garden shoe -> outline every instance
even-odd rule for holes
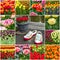
[[[43,40],[42,33],[39,31],[36,35],[35,40],[35,44],[42,44]]]
[[[35,34],[36,36],[37,30],[33,30],[35,31],[30,31],[24,36],[24,40],[30,40]]]

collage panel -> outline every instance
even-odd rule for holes
[[[1,6],[0,9],[0,14],[3,15],[11,15],[15,14],[15,0],[1,0],[0,5]]]
[[[45,9],[44,11],[45,15],[59,15],[59,0],[46,0]]]
[[[34,59],[38,60],[42,60],[40,59],[44,60],[45,56],[45,47],[42,43],[42,45],[37,44],[33,44],[31,45],[30,46],[30,51],[31,49],[30,54],[30,60],[36,60]]]
[[[34,44],[34,43],[44,43],[44,25],[45,23],[44,23],[44,16],[36,16],[34,17],[34,16],[26,16],[25,14],[24,16],[16,16],[16,24],[17,26],[16,26],[16,44],[20,44],[21,43],[21,44],[26,44],[27,42],[28,44]],[[36,42],[35,42],[36,39]],[[38,20],[37,19],[38,19]],[[43,19],[43,20],[42,19]],[[32,20],[32,21],[31,20]],[[34,21],[33,21],[34,20]],[[40,38],[39,37],[40,37]],[[39,38],[39,39],[38,38]]]
[[[60,30],[46,30],[45,33],[45,44],[60,44]]]
[[[48,30],[58,30],[59,28],[59,15],[46,15],[44,16],[45,22],[45,29]]]
[[[15,52],[15,46],[13,45],[0,45],[0,56],[1,58],[0,59],[3,60],[14,60]]]
[[[30,56],[29,58],[30,54],[30,45],[28,44],[17,44],[15,47],[15,59],[18,60],[29,60]]]
[[[17,15],[28,15],[29,13],[29,4],[30,4],[29,0],[16,0],[15,4],[16,14]]]
[[[59,55],[60,51],[60,46],[55,44],[50,45],[48,44],[44,47],[46,47],[45,50],[45,59],[50,60],[59,60],[60,58],[60,53]]]
[[[15,30],[15,15],[0,15],[0,20],[1,18],[0,23],[0,30]]]
[[[40,15],[44,15],[44,9],[45,1],[37,0],[30,0],[30,14],[28,15],[35,15],[33,16]]]
[[[2,30],[1,33],[1,37],[0,35],[1,40],[0,45],[5,45],[3,44],[10,45],[14,45],[16,41],[15,40],[15,31],[13,30]]]

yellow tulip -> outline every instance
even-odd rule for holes
[[[21,8],[23,5],[22,4],[18,7]]]
[[[23,10],[25,10],[25,6],[23,6]]]
[[[49,18],[51,19],[47,19],[49,20],[47,21],[50,25],[54,25],[56,23],[56,19],[54,18]]]
[[[45,18],[48,18],[52,15],[45,15]]]
[[[51,16],[57,18],[59,16],[57,15],[53,15]]]

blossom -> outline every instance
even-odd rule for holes
[[[36,10],[38,12],[42,12],[42,10],[43,8],[41,3],[35,3],[37,4],[32,4],[32,8]]]
[[[30,59],[42,59],[43,60],[44,58],[44,54],[40,54],[39,52],[30,52]]]
[[[0,26],[0,30],[8,30],[4,27]]]
[[[17,17],[16,20],[18,22],[24,22],[28,21],[28,16],[23,16],[21,17]]]
[[[54,25],[56,23],[56,19],[54,18],[49,18],[51,19],[47,19],[49,20],[47,21],[50,25]]]
[[[15,6],[14,5],[15,1],[13,0],[14,1],[10,0],[7,0],[9,1],[4,1],[0,3],[1,7],[0,5],[0,14],[4,14],[4,12],[8,13],[9,9],[11,13],[11,10],[13,10]],[[16,11],[12,11],[12,13],[14,12]]]
[[[15,18],[15,14],[13,14],[12,13],[11,18]]]
[[[46,0],[42,0],[42,5],[44,6],[46,2]]]
[[[29,48],[29,45],[28,44],[24,44],[23,47],[24,48],[22,49]]]
[[[37,13],[33,12],[32,13],[31,11],[30,16],[37,16]]]
[[[19,47],[15,47],[15,49],[16,53],[20,52],[20,48]]]
[[[2,26],[3,24],[6,28],[7,27],[11,25],[14,24],[14,21],[11,19],[7,19],[3,21],[2,22]]]
[[[28,53],[29,55],[30,51],[29,49],[24,49],[23,52],[23,54],[27,55]]]

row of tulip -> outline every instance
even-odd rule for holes
[[[0,19],[0,30],[11,30],[9,29],[14,30],[15,29],[14,26],[15,28],[15,23],[14,18],[15,20],[15,15],[7,16],[9,15],[4,15],[0,16],[1,21]]]

